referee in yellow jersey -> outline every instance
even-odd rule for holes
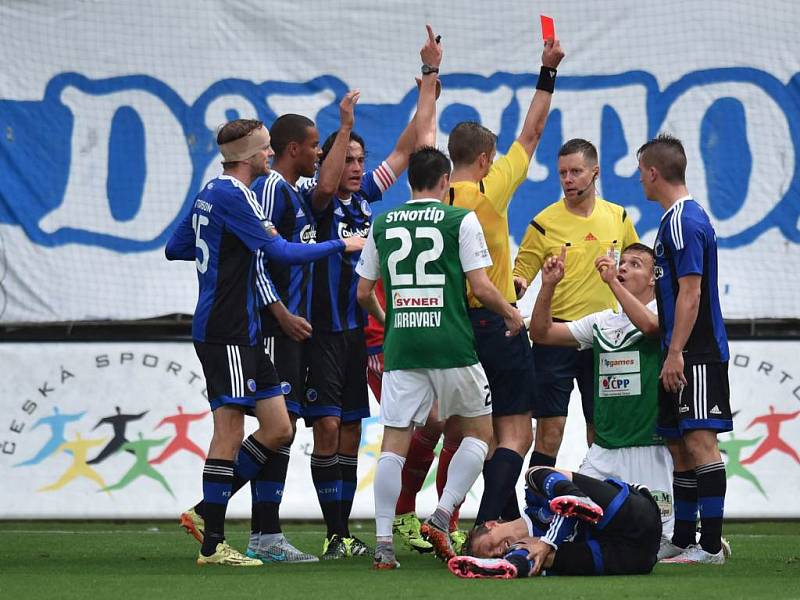
[[[530,223],[518,251],[513,272],[517,293],[521,297],[547,257],[559,254],[562,246],[566,246],[566,273],[552,300],[553,320],[559,322],[573,321],[592,313],[616,307],[617,303],[610,290],[596,274],[594,263],[596,258],[614,249],[617,259],[622,249],[639,240],[630,218],[622,207],[602,199],[596,192],[596,183],[599,173],[597,150],[590,141],[572,138],[561,147],[558,154],[558,171],[564,197],[542,210]],[[593,438],[593,392],[592,351],[537,345],[533,345],[533,357],[536,370],[536,392],[532,414],[537,420],[536,435],[530,465],[554,466],[563,435],[573,380],[577,379],[587,426],[587,443],[591,445]]]
[[[526,179],[531,158],[545,126],[554,89],[556,70],[564,54],[557,40],[547,39],[545,43],[537,86],[520,133],[505,155],[495,161],[496,135],[479,124],[472,122],[460,122],[450,133],[448,149],[453,165],[449,194],[445,196],[445,202],[474,211],[483,229],[492,263],[486,273],[508,302],[516,303],[509,243],[508,206],[517,187]],[[533,438],[530,418],[534,388],[534,375],[530,346],[525,331],[509,339],[503,320],[489,310],[468,290],[469,312],[475,336],[478,356],[487,376],[490,387],[495,444],[484,467],[484,492],[475,524],[501,517],[518,519],[519,511],[514,489]],[[507,503],[510,513],[503,513]]]

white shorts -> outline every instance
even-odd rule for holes
[[[673,461],[666,446],[648,446],[612,449],[605,449],[594,443],[588,450],[578,472],[585,475],[599,479],[615,478],[633,484],[643,484],[648,488],[661,509],[662,523],[662,535],[671,538],[674,526],[673,500],[672,496],[673,486]]]
[[[477,363],[470,366],[445,369],[422,369],[394,370],[384,372],[382,382],[382,395],[380,407],[380,422],[384,425],[404,429],[412,424],[423,425],[426,421],[432,407],[434,399],[438,399],[439,418],[444,420],[451,416],[474,417],[491,414],[492,408],[488,381],[481,365]]]

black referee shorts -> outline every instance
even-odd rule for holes
[[[513,337],[506,337],[506,328],[503,318],[488,309],[480,308],[470,308],[469,313],[476,341],[477,354],[488,381],[492,398],[492,416],[529,415],[533,405],[535,380],[534,363],[527,331],[523,330]]]

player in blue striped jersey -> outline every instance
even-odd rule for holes
[[[260,251],[271,260],[287,263],[308,262],[333,253],[358,250],[363,244],[348,240],[308,246],[286,242],[265,217],[248,186],[256,176],[269,172],[268,161],[272,154],[269,133],[260,121],[240,119],[227,124],[218,131],[217,142],[223,157],[223,175],[206,184],[166,245],[166,257],[171,260],[194,260],[198,271],[199,294],[193,325],[195,347],[203,368],[213,415],[214,431],[203,473],[203,515],[205,532],[197,564],[224,564],[236,566],[256,566],[262,561],[243,556],[225,543],[224,522],[227,503],[234,489],[253,478],[293,434],[285,407],[280,379],[262,349],[256,297],[256,252]],[[252,412],[259,421],[258,430],[242,441],[244,411]]]
[[[718,433],[732,430],[728,375],[729,349],[719,300],[716,235],[707,214],[689,193],[685,183],[686,157],[681,141],[663,133],[638,149],[640,179],[647,198],[658,202],[664,210],[654,247],[656,259],[656,292],[664,358],[660,378],[658,430],[668,441],[674,464],[675,525],[671,548],[663,548],[660,556],[670,562],[720,564],[725,560],[721,535],[726,491],[726,476],[717,441]],[[702,531],[699,544],[695,544],[695,526],[698,507]]]
[[[464,555],[450,559],[448,566],[455,575],[468,578],[509,578],[542,575],[613,575],[650,573],[656,563],[661,533],[660,509],[645,486],[636,486],[614,479],[599,480],[577,473],[538,466],[526,472],[526,508],[522,518],[506,522],[490,520],[472,530],[465,545]]]
[[[295,242],[312,245],[316,243],[317,232],[314,213],[329,202],[337,187],[354,118],[353,112],[360,93],[353,91],[345,95],[340,104],[340,139],[331,148],[332,160],[321,168],[318,179],[311,184],[299,184],[301,178],[313,178],[321,151],[319,147],[319,135],[313,121],[301,115],[287,114],[280,117],[273,123],[271,131],[275,157],[270,174],[256,180],[252,187],[260,204],[281,235]],[[301,415],[307,368],[307,340],[311,334],[310,316],[313,264],[290,266],[267,260],[260,263],[261,312],[266,350],[272,357],[281,380],[288,383],[286,402],[294,430],[297,417]],[[248,555],[281,562],[303,562],[312,558],[291,546],[282,533],[279,517],[279,509],[286,478],[291,441],[280,448],[280,457],[266,466],[253,483],[254,515]],[[268,280],[273,283],[278,296],[269,294]]]
[[[314,263],[311,322],[314,332],[310,342],[310,360],[303,418],[314,427],[314,447],[311,459],[311,470],[327,527],[326,539],[323,545],[323,558],[337,558],[349,555],[363,555],[371,553],[363,541],[350,534],[349,519],[357,483],[358,450],[361,436],[361,419],[369,416],[366,370],[367,358],[363,328],[367,318],[355,298],[359,278],[355,271],[359,256],[349,255],[344,258],[324,259]],[[389,156],[373,170],[365,171],[366,150],[363,138],[354,132],[350,133],[348,146],[338,190],[324,209],[316,212],[318,241],[367,237],[371,225],[372,203],[382,200],[383,194],[406,168],[415,144],[415,118],[411,119]],[[321,166],[338,159],[331,151],[339,136],[333,132],[322,146]]]

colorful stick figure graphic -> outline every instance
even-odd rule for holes
[[[206,411],[199,413],[184,413],[182,407],[177,406],[178,414],[172,415],[164,418],[156,425],[155,430],[163,425],[170,424],[175,428],[175,436],[161,453],[159,456],[151,460],[149,464],[158,464],[162,463],[174,454],[180,450],[186,450],[198,456],[201,460],[205,460],[206,456],[203,450],[188,438],[188,429],[191,422],[198,421],[204,418],[211,411]]]
[[[757,478],[743,466],[743,461],[740,461],[740,456],[742,449],[752,446],[758,443],[763,438],[748,439],[750,440],[735,439],[734,435],[732,432],[728,440],[719,442],[719,447],[721,452],[727,454],[726,471],[726,480],[737,475],[750,482],[766,497],[767,495]]]
[[[770,413],[756,418],[748,425],[747,429],[756,424],[764,424],[767,428],[767,435],[762,442],[756,449],[752,455],[741,461],[742,465],[752,464],[771,451],[776,450],[787,454],[800,464],[800,457],[795,450],[782,439],[779,434],[782,423],[795,419],[800,415],[800,410],[793,413],[775,413],[774,406],[770,405]]]
[[[58,450],[66,452],[73,456],[73,461],[68,468],[57,481],[50,485],[41,488],[36,491],[53,491],[61,488],[74,479],[80,476],[87,478],[97,483],[102,489],[106,485],[103,479],[95,470],[88,466],[86,459],[88,449],[94,447],[102,445],[107,439],[82,439],[78,432],[75,440],[61,444]]]
[[[103,488],[103,491],[110,491],[120,489],[125,487],[141,476],[148,477],[157,481],[174,497],[174,494],[171,489],[165,478],[152,467],[148,461],[148,455],[150,448],[165,444],[169,439],[169,437],[158,439],[144,439],[142,433],[138,433],[138,440],[126,442],[120,447],[120,450],[132,452],[136,456],[136,461],[124,476],[116,483],[110,486]]]
[[[122,414],[119,406],[115,406],[116,415],[103,418],[94,426],[93,431],[103,424],[108,424],[112,426],[114,434],[112,438],[96,457],[89,461],[88,464],[97,464],[103,461],[111,455],[115,453],[128,441],[125,436],[125,431],[129,422],[140,419],[150,411],[145,411],[139,414]]]
[[[17,467],[33,465],[41,462],[46,458],[60,449],[66,441],[64,434],[66,424],[77,420],[87,413],[85,411],[73,414],[61,414],[57,406],[53,408],[54,414],[37,420],[31,428],[31,430],[35,429],[41,425],[49,426],[51,430],[51,437],[33,458],[17,464],[13,466]]]

